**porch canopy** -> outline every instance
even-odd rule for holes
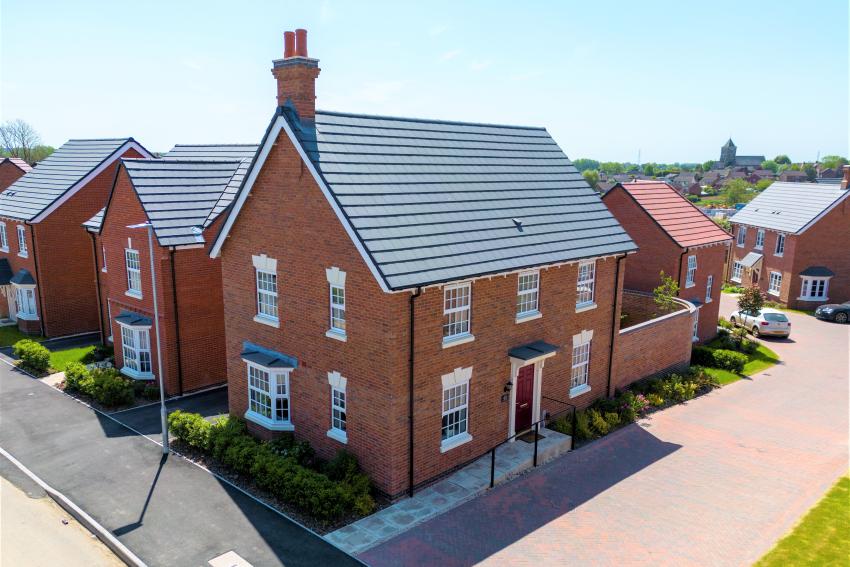
[[[755,252],[750,252],[741,260],[741,264],[746,268],[752,268],[762,261],[763,255]]]
[[[513,348],[508,351],[509,357],[523,361],[527,361],[544,357],[555,354],[559,350],[558,346],[547,343],[543,341],[537,341]]]

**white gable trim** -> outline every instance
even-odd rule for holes
[[[262,168],[281,131],[285,131],[295,149],[311,174],[348,235],[378,283],[382,291],[387,293],[391,292],[384,279],[360,241],[349,221],[342,212],[330,191],[307,156],[304,150],[284,117],[278,116],[263,145],[234,204],[223,226],[210,251],[210,256],[214,258],[218,257],[222,247]]]
[[[76,183],[48,207],[31,220],[30,223],[38,223],[42,221],[54,211],[60,207],[88,183],[98,175],[108,168],[129,149],[134,149],[147,159],[156,159],[148,151],[135,141],[128,141],[117,149],[113,154],[97,167]]]

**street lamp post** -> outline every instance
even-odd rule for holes
[[[169,449],[167,419],[167,413],[165,401],[165,389],[160,342],[160,333],[158,313],[158,302],[154,256],[153,239],[153,225],[149,222],[127,226],[132,229],[147,228],[150,263],[154,317],[154,325],[156,340],[156,347],[158,371],[160,386],[160,406],[162,441],[162,450],[163,454],[169,454]]]

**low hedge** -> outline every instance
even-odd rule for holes
[[[134,385],[132,381],[120,375],[118,371],[112,368],[97,369],[89,370],[82,363],[72,362],[67,365],[65,372],[65,389],[82,393],[89,396],[105,407],[115,407],[132,404],[134,400]]]
[[[21,366],[28,370],[38,374],[46,372],[49,368],[50,362],[50,351],[41,344],[30,339],[22,339],[13,345],[13,354],[20,359]]]
[[[333,460],[316,470],[305,465],[301,462],[315,463],[313,450],[305,442],[296,442],[289,435],[273,442],[261,442],[249,435],[243,421],[228,417],[211,424],[200,415],[177,410],[168,415],[168,423],[173,435],[190,446],[207,453],[237,473],[251,477],[258,486],[281,500],[298,508],[327,525],[351,514],[366,515],[374,511],[375,503],[370,494],[371,484],[367,476],[360,471],[355,456],[341,450]]]
[[[723,349],[717,349],[701,346],[693,348],[691,363],[695,365],[718,368],[740,373],[749,359],[745,354],[731,350]]]

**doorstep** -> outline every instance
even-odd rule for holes
[[[491,458],[489,453],[440,481],[388,507],[324,536],[329,542],[351,554],[359,554],[406,531],[414,526],[439,515],[487,491],[489,487]],[[533,467],[534,444],[518,440],[501,446],[496,451],[495,484],[500,484]],[[538,442],[538,466],[570,451],[571,437],[543,427],[540,431],[541,438]]]

